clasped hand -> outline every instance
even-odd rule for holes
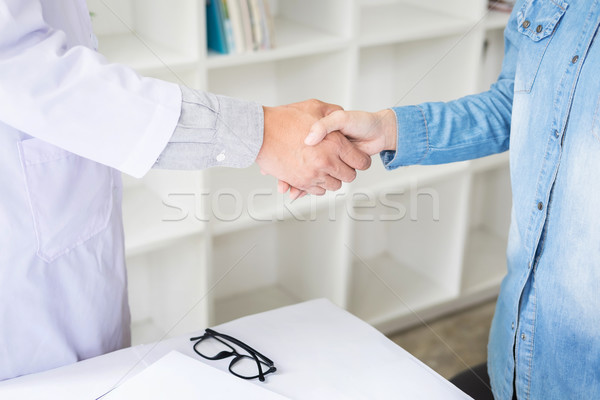
[[[290,196],[293,200],[306,194],[323,195],[328,190],[338,190],[344,182],[352,182],[356,177],[356,170],[365,170],[370,167],[371,160],[370,156],[384,150],[394,150],[396,146],[396,125],[395,114],[390,110],[385,110],[375,113],[356,111],[343,111],[341,107],[316,100],[308,100],[303,102],[277,107],[264,107],[264,141],[256,161],[263,173],[273,175],[279,179],[278,190],[283,193],[290,191]]]

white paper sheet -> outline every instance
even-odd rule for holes
[[[234,398],[254,400],[285,400],[285,397],[261,388],[235,376],[218,370],[176,351],[172,351],[140,373],[101,398],[103,400],[130,400],[134,399],[155,400],[173,399],[182,400],[196,400],[200,399],[227,400]]]

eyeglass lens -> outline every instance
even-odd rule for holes
[[[201,355],[207,358],[212,359],[218,359],[230,356],[236,353],[235,349],[221,341],[213,337],[205,337],[198,342],[194,345],[194,349]]]
[[[239,376],[244,377],[251,378],[258,377],[259,373],[256,360],[253,357],[245,355],[240,355],[235,358],[231,363],[229,368],[231,372]],[[263,373],[267,373],[269,366],[263,362],[259,360]]]

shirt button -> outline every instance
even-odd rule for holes
[[[536,29],[536,32],[539,33],[541,32],[543,28],[542,25],[538,25]]]
[[[513,321],[511,324],[511,329],[514,330],[514,325],[515,325]]]
[[[555,135],[557,138],[560,137],[560,133],[557,129],[555,132]]]
[[[529,270],[531,267],[531,262],[530,263],[529,261],[527,266]]]
[[[525,340],[526,339],[526,335],[523,333],[521,336],[522,340]]]
[[[225,159],[225,155],[224,153],[220,153],[216,158],[217,161],[220,162],[224,161]]]
[[[523,28],[527,29],[530,25],[530,21],[526,20],[525,20],[522,25],[523,27]]]
[[[579,59],[578,55],[575,55],[572,59],[572,63],[575,64],[578,60]]]
[[[538,210],[541,210],[539,211],[543,210],[543,204],[542,202],[538,202],[537,206]]]

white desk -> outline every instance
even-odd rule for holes
[[[231,335],[245,342],[273,360],[278,371],[267,376],[266,382],[251,381],[257,385],[293,399],[440,399],[449,400],[470,398],[432,370],[367,324],[326,300],[321,299],[295,305],[231,321],[214,328],[219,332]],[[188,355],[215,368],[227,371],[229,360],[209,361],[195,355],[189,337],[203,332],[196,332],[188,336],[169,339],[158,343],[133,347],[53,370],[18,378],[0,383],[0,399],[97,399],[117,384],[137,374],[172,350]]]

